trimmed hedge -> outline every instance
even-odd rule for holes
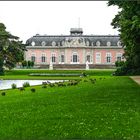
[[[65,76],[63,77],[68,76],[83,76],[83,74],[73,73],[69,74],[71,73],[32,73],[28,75],[31,76],[55,76],[53,77],[60,76]]]

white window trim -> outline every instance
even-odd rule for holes
[[[117,57],[121,57],[121,62],[123,58],[122,59],[123,55],[122,53],[116,53],[116,60],[117,62]]]
[[[64,53],[61,53],[59,56],[59,64],[65,64],[65,57]],[[61,55],[64,55],[64,62],[61,62]]]
[[[105,57],[106,63],[107,64],[111,64],[112,62],[112,54],[109,52],[106,53],[106,59]],[[110,62],[107,62],[107,57],[110,57]]]
[[[33,55],[35,58],[35,64],[37,61],[36,53],[31,53],[30,60],[31,61],[33,60],[31,59]]]
[[[80,64],[79,61],[79,56],[77,52],[73,52],[71,57],[72,61],[71,59],[71,64]],[[73,55],[77,55],[77,59],[78,61],[77,62],[73,62]]]
[[[31,53],[31,56],[35,56],[36,58],[36,53]]]
[[[86,55],[86,59],[89,54],[90,56],[90,60],[89,64],[93,64],[93,58],[90,52],[87,52]]]
[[[40,57],[41,61],[40,59],[41,64],[46,64],[47,62],[47,60],[46,53],[42,53],[41,58]],[[42,56],[46,57],[45,58],[45,62],[42,62]]]
[[[96,52],[95,57],[95,63],[97,64],[101,64],[101,56],[101,52]],[[97,54],[100,54],[100,58],[99,56],[100,60],[99,58],[100,61],[98,63],[97,60]]]
[[[56,53],[51,53],[50,61],[51,63],[56,64]],[[55,56],[55,62],[52,62],[52,56]]]

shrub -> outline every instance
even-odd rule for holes
[[[115,64],[116,67],[122,67],[123,66],[125,62],[123,61],[116,61]]]
[[[30,87],[30,86],[29,82],[25,82],[24,84],[23,82],[23,87]]]
[[[126,67],[124,66],[120,67],[118,67],[114,74],[115,75],[119,76],[126,75],[127,72],[128,74],[127,70],[128,71]]]
[[[13,83],[12,86],[11,84],[12,89],[16,89],[17,87],[17,85]]]
[[[127,62],[121,61],[116,61],[115,64],[117,68],[117,69],[114,74],[113,72],[113,76],[114,75],[122,76],[120,75],[126,75],[127,71],[128,71],[127,66]]]
[[[37,90],[35,88],[31,88],[31,92],[35,92]]]
[[[1,95],[4,96],[7,94],[4,92],[2,92]]]
[[[29,60],[30,61],[27,61],[28,68],[30,68],[34,66],[34,62]]]

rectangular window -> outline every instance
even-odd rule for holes
[[[78,62],[78,58],[77,55],[73,55],[73,62]]]
[[[106,61],[107,63],[111,63],[111,53],[107,53],[106,56]]]
[[[45,62],[46,60],[45,56],[42,56],[41,59],[42,62]]]
[[[109,63],[111,62],[111,57],[108,56],[106,59],[106,62]]]
[[[55,63],[56,61],[56,59],[55,54],[52,54],[52,62]]]
[[[117,58],[117,61],[121,61],[121,57],[119,55]]]
[[[116,56],[117,60],[117,61],[121,61],[122,59],[122,53],[117,53],[117,58]]]
[[[60,60],[62,64],[63,62],[64,64],[64,54],[63,56],[62,54],[60,59],[62,60]]]
[[[86,60],[87,63],[87,60],[90,64],[90,55],[87,55]]]
[[[99,64],[101,63],[101,53],[96,53],[96,63]]]
[[[31,56],[31,61],[35,62],[35,56]]]

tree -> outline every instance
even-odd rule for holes
[[[110,0],[108,3],[109,6],[114,5],[118,6],[120,10],[118,13],[112,21],[111,25],[119,30],[120,34],[120,38],[123,46],[125,46],[124,50],[125,50],[124,56],[126,60],[126,61],[122,67],[121,68],[123,74],[138,74],[136,73],[140,72],[140,2],[139,0],[131,1],[124,1]],[[121,71],[120,74],[121,76]]]
[[[20,39],[16,36],[11,35],[10,33],[6,31],[6,28],[4,24],[2,23],[0,23],[0,74],[3,74],[4,72],[4,68],[6,68],[10,69],[14,68],[17,63],[22,61],[24,58],[25,44],[21,43],[23,42],[18,40]]]

